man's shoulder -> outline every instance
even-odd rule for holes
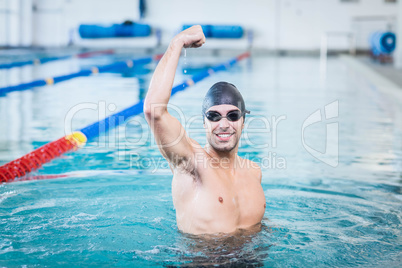
[[[258,163],[255,162],[249,159],[245,158],[243,158],[239,156],[239,160],[241,168],[252,169],[250,168],[259,170],[261,169]]]
[[[261,179],[261,173],[262,175],[261,168],[256,162],[255,162],[251,160],[244,158],[239,157],[240,162],[239,165],[241,169],[247,171],[247,173],[256,178]]]

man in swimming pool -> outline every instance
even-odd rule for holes
[[[257,164],[247,159],[243,159],[237,155],[240,137],[244,124],[246,110],[242,96],[234,85],[224,82],[220,82],[212,86],[205,97],[203,105],[204,126],[206,130],[207,143],[204,149],[196,141],[188,137],[183,127],[177,119],[167,112],[167,108],[178,62],[182,48],[199,47],[205,43],[205,37],[200,26],[194,26],[183,31],[174,37],[154,72],[144,104],[144,111],[146,119],[151,128],[162,155],[167,159],[173,172],[172,193],[178,227],[182,232],[194,234],[231,233],[237,230],[254,227],[259,228],[265,211],[265,198],[261,183],[261,169]]]

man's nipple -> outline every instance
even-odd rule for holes
[[[223,198],[222,197],[218,197],[220,198],[218,199],[220,203],[223,203]]]

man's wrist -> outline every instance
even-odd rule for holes
[[[173,49],[177,49],[181,50],[184,46],[184,42],[181,37],[180,35],[176,35],[172,40],[170,44],[170,47]]]

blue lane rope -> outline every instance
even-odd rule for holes
[[[26,61],[15,62],[3,64],[0,64],[0,69],[8,69],[16,67],[19,67],[27,65],[36,65],[46,63],[52,61],[67,59],[73,57],[71,56],[63,56],[61,57],[51,57],[39,59],[35,59]]]
[[[17,178],[22,177],[39,168],[44,164],[67,152],[81,148],[88,140],[100,135],[102,132],[106,132],[111,128],[119,125],[124,122],[127,118],[137,115],[143,112],[144,100],[140,100],[138,103],[126,109],[108,117],[100,121],[72,133],[38,148],[35,150],[7,164],[0,167],[0,182],[9,182],[13,181]],[[249,56],[249,53],[245,53],[223,64],[210,68],[195,75],[173,88],[171,95],[173,95],[180,91],[184,90],[189,87],[218,71],[226,70],[239,61]],[[133,66],[132,63],[127,62],[128,67]]]
[[[52,57],[40,58],[24,61],[15,62],[3,64],[0,64],[0,69],[8,69],[16,67],[19,67],[27,65],[36,65],[43,64],[49,62],[58,60],[62,60],[76,57],[79,58],[86,58],[100,55],[105,54],[110,54],[114,53],[114,51],[110,49],[108,50],[87,52],[85,52],[74,55],[69,55],[57,57]]]
[[[139,101],[139,102],[132,106],[127,108],[104,119],[81,129],[77,130],[85,135],[88,140],[92,139],[107,131],[112,127],[116,127],[124,122],[128,118],[139,114],[143,112],[144,99]],[[192,78],[188,79],[182,83],[172,88],[171,94],[172,96],[178,92],[182,91],[196,83],[208,77],[214,73],[220,71],[227,70],[236,63],[244,58],[249,56],[248,52],[239,56],[224,63],[200,72],[192,76]]]
[[[21,84],[17,85],[0,88],[0,96],[3,96],[10,92],[15,91],[20,91],[28,89],[35,87],[45,86],[46,85],[50,85],[71,79],[78,77],[87,76],[93,74],[107,72],[113,70],[124,68],[131,68],[135,65],[144,65],[150,63],[156,57],[146,57],[124,61],[113,63],[108,65],[100,66],[95,66],[90,69],[84,70],[74,73],[51,78],[43,79]]]

